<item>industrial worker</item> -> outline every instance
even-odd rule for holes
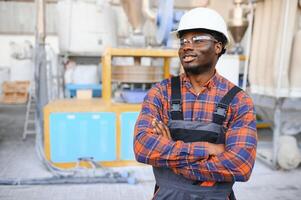
[[[215,68],[218,59],[225,51],[225,47],[229,39],[226,24],[222,17],[215,11],[207,8],[195,8],[183,15],[179,23],[177,34],[180,44],[178,54],[185,73],[162,81],[150,89],[144,100],[140,114],[135,125],[134,142],[134,150],[137,162],[152,165],[156,183],[154,200],[204,200],[235,199],[232,187],[235,181],[247,181],[251,174],[254,164],[256,153],[257,140],[256,123],[253,103],[250,97],[243,91],[218,73]]]

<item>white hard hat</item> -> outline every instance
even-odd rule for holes
[[[227,31],[227,27],[226,23],[220,14],[213,10],[208,8],[198,7],[200,8],[195,8],[191,10],[184,14],[180,20],[178,28],[176,31],[178,33],[181,31],[195,29],[205,29],[215,31],[223,34],[227,39],[229,42],[229,36]]]

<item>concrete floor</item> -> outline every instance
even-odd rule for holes
[[[151,167],[147,166],[115,168],[113,170],[122,171],[135,171],[134,175],[139,181],[137,185],[123,184],[80,184],[21,186],[0,186],[0,199],[7,200],[30,200],[58,200],[62,199],[79,200],[85,199],[94,200],[147,200],[151,199],[154,185],[154,181],[152,173]],[[11,178],[18,179],[43,178],[52,176],[39,161],[34,148],[35,140],[33,136],[28,137],[24,142],[22,136],[25,111],[25,106],[10,106],[0,105],[0,180]],[[270,200],[274,199],[289,200],[297,200],[301,198],[301,168],[291,171],[273,170],[257,160],[255,166],[251,179],[246,183],[236,183],[234,189],[238,200]]]

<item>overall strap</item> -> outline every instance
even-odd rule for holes
[[[170,109],[171,119],[174,120],[183,120],[182,106],[181,89],[180,77],[178,76],[176,76],[171,78],[171,104]],[[154,194],[158,191],[159,188],[157,184],[155,185]]]
[[[174,120],[183,120],[182,106],[181,89],[180,76],[176,76],[171,78],[171,109],[170,107],[171,119]]]
[[[229,105],[236,94],[242,90],[242,89],[237,86],[235,86],[228,91],[228,92],[221,100],[218,104],[215,111],[213,115],[213,122],[217,124],[222,125],[224,121],[226,118],[227,112]]]

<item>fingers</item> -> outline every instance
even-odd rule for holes
[[[154,128],[153,129],[155,134],[160,135],[162,135],[162,131],[159,126],[155,123],[153,126]]]
[[[159,126],[163,131],[164,138],[165,137],[169,139],[171,139],[169,129],[164,123],[160,121],[159,124]]]
[[[162,125],[161,127],[159,121],[155,120],[157,119],[153,119],[152,124],[154,128],[155,133],[159,135],[163,135],[163,131],[165,130],[162,129]]]
[[[154,133],[158,135],[162,135],[162,132],[159,126],[158,127],[158,123],[156,119],[153,119],[152,124]]]
[[[161,121],[159,121],[155,119],[152,122],[153,127],[154,127],[153,129],[156,134],[161,135],[169,139],[171,139],[169,130],[167,126]]]

